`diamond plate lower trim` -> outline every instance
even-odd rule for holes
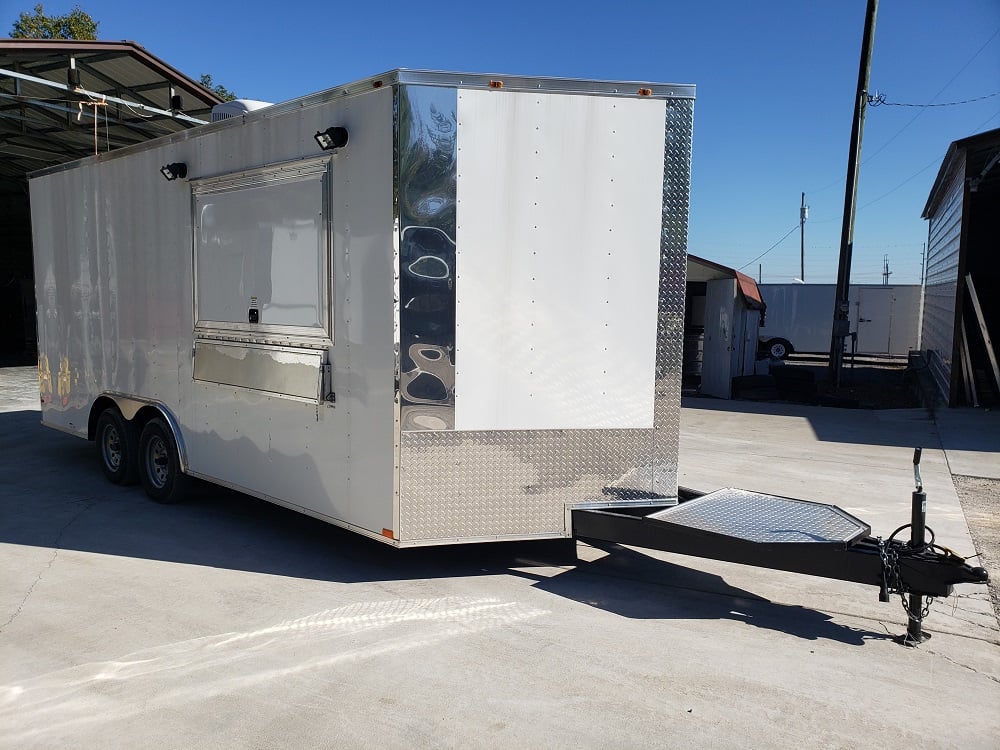
[[[398,531],[400,542],[567,533],[565,504],[606,499],[605,487],[650,491],[653,480],[652,456],[653,430],[600,430],[558,431],[402,432],[400,452],[400,523]],[[676,475],[676,459],[668,471]]]

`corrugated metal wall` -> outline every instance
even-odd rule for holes
[[[965,171],[965,153],[960,153],[948,178],[941,191],[941,197],[929,218],[928,248],[921,343],[936,383],[946,402],[950,401],[950,388],[954,332],[959,270]]]

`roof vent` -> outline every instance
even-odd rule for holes
[[[272,103],[254,100],[244,99],[236,99],[213,106],[212,111],[212,122],[215,122],[245,115],[250,112],[270,106]]]

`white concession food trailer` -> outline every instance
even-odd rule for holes
[[[40,384],[44,424],[96,441],[102,468],[115,483],[138,479],[154,500],[174,501],[189,475],[237,489],[399,546],[572,535],[573,507],[676,503],[686,246],[694,86],[523,78],[399,70],[121,150],[36,172],[30,180],[38,307]]]
[[[189,475],[234,488],[398,546],[538,538],[578,538],[609,541],[858,582],[909,596],[907,643],[922,641],[923,596],[946,596],[955,583],[984,583],[988,573],[924,539],[924,499],[916,454],[910,542],[870,537],[870,526],[834,506],[728,488],[703,496],[677,487],[687,223],[694,88],[682,85],[501,77],[401,70],[33,174],[30,181],[39,327],[39,380],[44,424],[96,441],[101,468],[117,484],[137,480],[161,503],[177,500]]]

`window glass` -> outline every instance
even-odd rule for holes
[[[325,266],[325,223],[323,215],[323,174],[319,173],[288,179],[252,183],[195,194],[195,212],[198,325],[255,323],[263,328],[274,326],[325,329],[326,315],[324,310]],[[251,309],[256,309],[256,321],[249,320]]]

